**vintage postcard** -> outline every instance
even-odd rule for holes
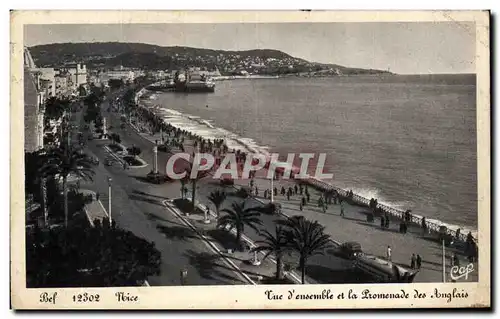
[[[12,11],[11,18],[11,300],[14,309],[310,309],[491,307],[490,206],[490,102],[489,11],[280,12],[124,11]]]

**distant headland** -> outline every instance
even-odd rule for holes
[[[322,77],[327,76],[358,75],[388,75],[393,73],[382,70],[347,67],[335,64],[328,64],[312,62],[297,58],[278,50],[262,49],[239,51],[232,51],[174,46],[166,47],[141,43],[105,42],[98,42],[94,43],[59,43],[40,45],[30,47],[31,53],[37,65],[44,67],[50,67],[79,62],[85,63],[90,68],[105,69],[120,66],[148,70],[172,70],[192,67],[196,67],[209,71],[218,70],[222,76],[261,75],[281,76],[286,75]]]

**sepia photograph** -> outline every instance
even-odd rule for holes
[[[392,13],[360,12],[272,12],[234,13],[186,12],[184,17],[168,12],[57,12],[15,11],[11,13],[12,94],[11,99],[11,230],[12,294],[15,307],[32,309],[127,307],[169,309],[186,307],[201,308],[362,308],[407,306],[490,307],[490,178],[489,13],[485,11]],[[181,299],[157,300],[162,288]],[[207,297],[198,304],[187,303],[195,294]],[[250,305],[239,298],[252,294]]]

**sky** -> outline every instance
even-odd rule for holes
[[[187,24],[130,24],[26,25],[24,32],[24,41],[26,46],[67,42],[133,42],[153,44],[163,46],[186,46],[202,48],[230,50],[266,49],[277,49],[296,57],[305,59],[312,62],[331,63],[351,67],[381,69],[402,74],[475,73],[475,28],[473,23],[437,22],[371,22],[361,23],[275,23]]]

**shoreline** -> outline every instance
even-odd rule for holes
[[[429,217],[430,218],[410,212],[410,218],[408,222],[423,229],[423,219],[425,218],[427,232],[440,233],[441,228],[444,227],[444,232],[453,238],[461,241],[466,242],[467,235],[470,231],[474,239],[478,244],[478,230],[469,226],[463,227],[450,223],[445,222]],[[168,110],[160,105],[149,106],[141,102],[141,97],[148,96],[149,91],[145,87],[137,93],[136,98],[137,106],[142,108],[153,114],[162,121],[172,126],[212,140],[214,136],[206,137],[201,135],[190,128],[183,127],[178,124],[170,122],[165,114],[157,112],[160,110]],[[305,179],[292,179],[297,183],[306,183],[315,188],[325,191],[329,191],[336,190],[343,198],[348,198],[349,190],[343,189],[334,185],[312,177]],[[378,203],[378,206],[383,214],[385,213],[400,220],[404,220],[405,210],[392,207],[386,204]],[[358,194],[353,193],[351,199],[356,206],[369,207],[370,199]],[[234,140],[241,146],[232,148],[251,154],[262,153],[240,141]],[[195,116],[187,115],[176,111],[179,115],[185,115],[188,119],[193,120],[202,125],[207,121]],[[458,238],[456,235],[457,230],[460,230]],[[227,145],[226,137],[224,137],[224,143]],[[299,168],[292,167],[292,171]]]

